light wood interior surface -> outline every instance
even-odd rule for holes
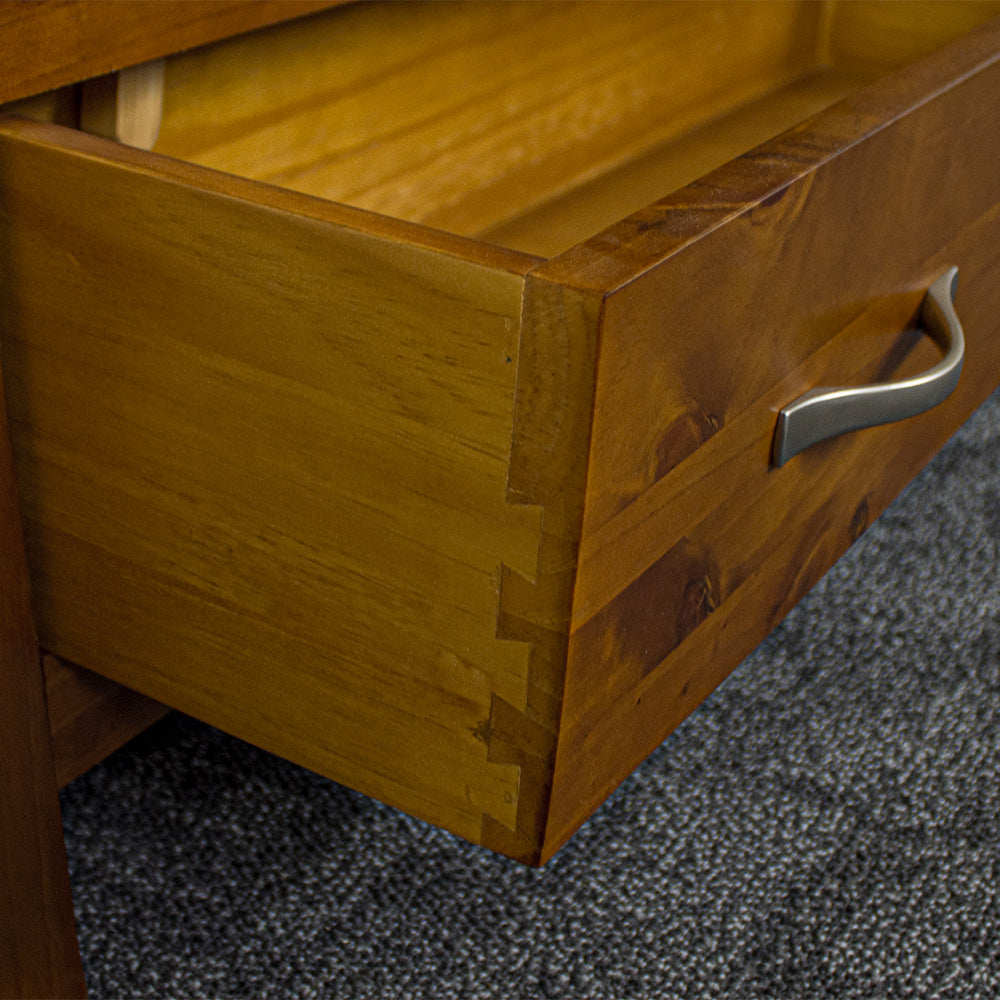
[[[733,3],[705,0],[697,3],[405,3],[341,8],[178,57],[168,64],[163,124],[156,149],[168,155],[543,256],[552,256],[814,114],[873,80],[961,35],[1000,11],[994,0],[930,0],[884,4],[867,0]]]

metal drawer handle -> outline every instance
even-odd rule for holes
[[[944,400],[955,389],[962,367],[965,348],[963,330],[953,305],[957,289],[958,267],[952,267],[933,282],[926,295],[922,307],[921,322],[926,331],[946,352],[939,363],[919,375],[903,380],[857,387],[816,388],[805,393],[780,411],[774,440],[773,463],[778,467],[812,444],[850,431],[900,420],[928,410]]]

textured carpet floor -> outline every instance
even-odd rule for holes
[[[545,870],[525,870],[189,720],[171,718],[65,790],[62,800],[81,940],[90,989],[95,997],[578,998],[998,998],[1000,982],[1000,395],[994,396],[901,498],[726,684],[627,782]]]

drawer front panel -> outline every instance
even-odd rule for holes
[[[551,842],[559,841],[750,652],[922,466],[997,383],[1000,370],[1000,130],[1000,68],[986,55],[968,72],[942,58],[900,76],[886,98],[871,92],[763,147],[630,222],[640,241],[654,242],[657,226],[670,252],[610,290],[605,297],[584,518],[550,828]],[[941,354],[915,327],[925,289],[952,263],[960,268],[957,309],[967,330],[967,361],[957,390],[945,403],[922,416],[817,444],[778,470],[770,466],[777,411],[812,387],[880,382],[931,367]],[[614,268],[595,256],[578,271],[579,284]],[[732,194],[757,182],[761,195],[740,206]],[[676,238],[700,211],[707,222],[697,234]],[[996,51],[996,28],[979,36],[983,52]],[[589,248],[609,247],[614,230]]]

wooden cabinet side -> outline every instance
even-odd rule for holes
[[[14,472],[7,430],[5,398],[0,380],[0,704],[4,705],[5,721],[0,730],[0,970],[0,995],[7,997],[81,997],[87,994],[78,949],[38,649],[31,617],[30,593]]]

